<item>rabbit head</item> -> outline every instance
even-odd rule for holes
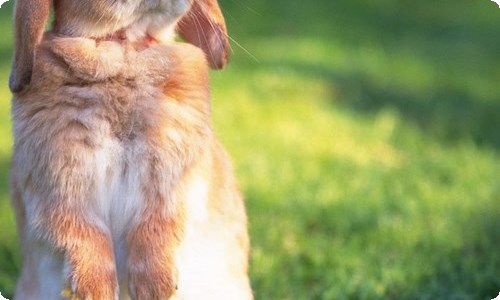
[[[53,0],[54,10],[54,22],[52,31],[57,34],[76,37],[97,38],[105,38],[121,32],[127,40],[133,41],[145,38],[150,38],[161,42],[173,38],[173,33],[177,32],[188,42],[200,47],[205,53],[210,66],[215,69],[221,69],[227,64],[229,46],[224,18],[216,0],[78,0]],[[9,85],[12,92],[17,93],[22,91],[31,81],[35,51],[36,46],[40,43],[49,14],[50,8],[50,0],[17,0],[15,7],[15,50]]]

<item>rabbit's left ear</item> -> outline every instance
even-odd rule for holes
[[[15,6],[15,22],[14,26],[15,32],[15,42],[14,46],[15,50],[11,73],[9,83],[10,90],[15,93],[20,92],[30,83],[31,79],[34,61],[35,49],[42,37],[49,14],[50,6],[50,0],[17,0]]]
[[[211,68],[216,69],[223,69],[228,62],[229,58],[229,44],[227,31],[225,21],[217,0],[194,0],[190,10],[179,22],[177,26],[177,32],[188,42],[201,48],[204,52]]]

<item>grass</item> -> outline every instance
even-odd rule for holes
[[[500,57],[500,8],[489,0],[442,0],[430,2],[383,0],[317,0],[313,1],[285,0],[221,0],[232,37],[246,50],[233,43],[233,62],[225,72],[213,74],[214,119],[216,131],[231,154],[247,204],[252,242],[251,277],[256,299],[493,299],[500,291]],[[0,42],[0,257],[0,292],[11,297],[20,262],[13,217],[8,204],[7,171],[12,142],[8,109],[9,93],[7,87],[11,48],[10,9],[8,5],[0,10],[0,28],[4,28]]]

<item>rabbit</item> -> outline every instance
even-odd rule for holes
[[[13,93],[12,106],[14,146],[10,183],[11,196],[16,218],[23,257],[23,265],[15,293],[15,299],[212,299],[253,299],[248,276],[249,241],[244,203],[236,183],[229,158],[211,129],[208,67],[222,69],[228,61],[228,40],[223,17],[216,0],[196,0],[86,1],[54,0],[55,19],[51,31],[43,33],[50,7],[49,0],[17,0],[15,10],[15,52],[9,85]],[[173,41],[175,31],[191,44]]]

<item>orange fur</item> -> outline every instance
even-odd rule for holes
[[[227,156],[212,132],[210,117],[210,101],[207,54],[188,44],[170,42],[145,48],[135,41],[109,41],[93,38],[60,36],[57,31],[46,34],[36,50],[30,81],[13,98],[12,109],[14,124],[15,144],[11,182],[12,197],[23,247],[24,265],[16,291],[16,299],[58,299],[60,292],[70,299],[219,299],[228,295],[233,299],[252,299],[247,271],[249,245],[243,201],[238,191]],[[219,19],[222,15],[212,0],[196,0],[211,3],[204,15],[215,7]],[[64,12],[59,0],[56,13]],[[56,29],[64,25],[59,20]]]

